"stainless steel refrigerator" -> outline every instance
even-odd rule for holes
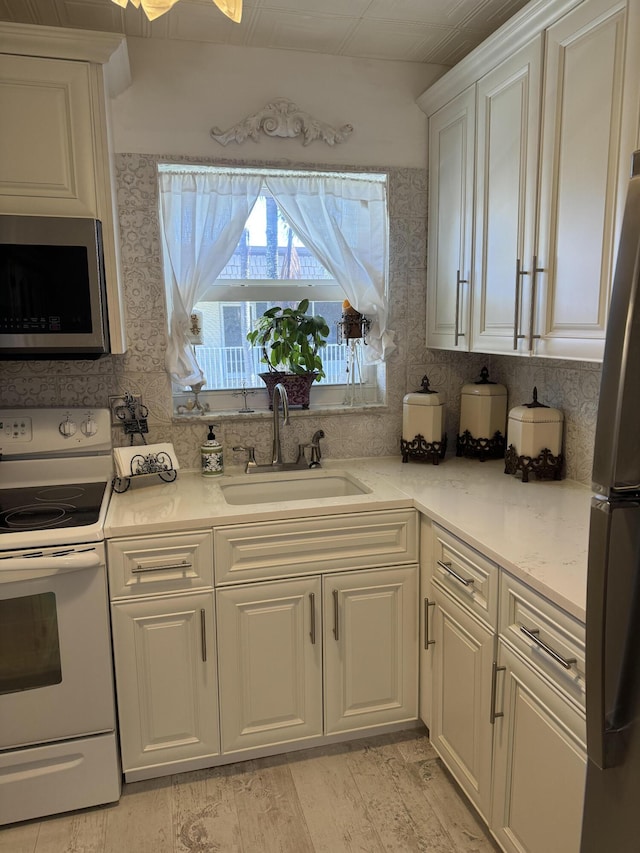
[[[586,665],[588,762],[581,853],[638,853],[640,849],[640,150],[633,155],[632,176],[628,190],[615,273],[602,374],[595,446],[588,563]]]

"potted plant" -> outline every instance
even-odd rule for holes
[[[247,333],[247,341],[262,348],[261,362],[267,364],[268,372],[259,374],[267,387],[271,401],[274,387],[279,381],[286,387],[290,405],[299,405],[308,409],[311,384],[325,376],[320,351],[325,345],[330,332],[328,324],[322,316],[307,314],[309,302],[305,298],[294,308],[284,308],[277,306],[267,309],[256,322],[254,329]]]

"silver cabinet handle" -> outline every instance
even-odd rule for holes
[[[310,605],[310,609],[311,627],[310,634],[311,644],[316,644],[316,621],[315,598],[315,593],[309,593]]]
[[[445,562],[438,560],[437,565],[443,569],[449,574],[465,586],[469,586],[475,583],[475,578],[464,578],[452,569],[450,562],[445,563]]]
[[[544,268],[538,266],[538,259],[536,255],[533,256],[532,271],[531,300],[530,305],[529,332],[529,351],[533,352],[533,341],[540,338],[540,334],[534,334],[535,328],[535,312],[537,292],[537,277],[538,273],[544,272]]]
[[[521,626],[520,630],[526,636],[537,646],[563,667],[568,670],[577,662],[577,658],[565,658],[549,646],[542,640],[539,637],[539,629],[531,629]]]
[[[424,649],[428,650],[429,646],[435,644],[436,640],[428,640],[429,632],[429,608],[436,606],[435,605],[435,601],[430,601],[427,597],[424,600]]]
[[[200,609],[200,614],[201,643],[201,653],[202,661],[205,662],[207,661],[207,651],[206,628],[206,614],[204,609]]]
[[[459,331],[460,303],[460,292],[462,284],[467,284],[468,280],[461,278],[460,270],[458,268],[456,275],[456,291],[455,314],[455,320],[454,343],[456,347],[458,346],[459,338],[465,336],[464,333]]]
[[[526,336],[519,333],[521,306],[521,281],[522,277],[529,274],[528,271],[522,270],[520,257],[516,261],[515,292],[515,304],[514,327],[513,349],[514,351],[518,349],[518,341]]]
[[[490,724],[493,725],[496,719],[504,716],[504,712],[497,712],[495,708],[497,692],[497,674],[502,671],[506,671],[506,666],[498,666],[497,661],[494,660],[492,664],[492,679],[491,688],[490,711]]]
[[[132,569],[132,573],[140,573],[156,571],[160,571],[192,568],[192,564],[186,560],[184,560],[179,563],[164,565],[160,565],[144,566],[139,564]]]
[[[339,591],[334,588],[333,593],[334,607],[334,623],[333,632],[335,640],[338,641],[339,639]]]

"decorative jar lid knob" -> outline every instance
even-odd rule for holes
[[[426,373],[421,380],[421,388],[416,393],[433,394],[437,394],[438,392],[430,388],[430,382]]]
[[[489,379],[489,373],[488,369],[485,365],[481,370],[480,375],[481,378],[474,383],[478,385],[483,384],[497,384]]]
[[[522,404],[528,408],[549,408],[549,406],[543,404],[538,401],[538,397],[537,386],[534,386],[533,391],[533,402]]]

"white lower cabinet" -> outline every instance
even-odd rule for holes
[[[425,686],[421,685],[421,716],[429,715],[431,743],[506,853],[579,853],[586,764],[586,731],[584,701],[584,625],[448,532],[433,523],[429,536],[429,547],[422,549],[423,600],[421,638],[421,679],[430,678],[431,695],[427,698]]]
[[[417,718],[417,567],[406,567],[357,571],[235,586],[217,590],[221,728],[223,753],[269,746],[341,732],[354,731]],[[323,687],[323,646],[324,650],[324,692]]]
[[[164,765],[166,773],[194,767],[192,759],[200,759],[203,767],[209,758],[219,753],[214,603],[212,592],[198,592],[112,603],[114,651],[123,770],[128,782],[158,774],[149,773],[149,769]]]
[[[384,724],[415,720],[418,714],[418,566],[412,566],[366,571],[348,572],[323,577],[324,644],[325,730],[327,734],[358,730]]]
[[[492,727],[490,720],[491,679],[495,640],[494,632],[445,593],[437,590],[434,597],[435,601],[433,632],[433,683],[431,742],[459,784],[484,818],[489,819],[491,791]]]
[[[559,691],[500,640],[498,646],[498,666],[497,679],[502,682],[496,697],[497,713],[503,715],[496,718],[494,736],[494,777],[491,828],[502,847],[510,853],[579,853],[586,764],[584,736],[584,716]]]
[[[281,751],[334,736],[418,720],[418,518],[414,509],[402,509],[222,526],[218,528],[116,538],[108,541],[109,578],[122,761],[127,782],[231,762],[241,757]]]
[[[431,579],[431,549],[433,530],[431,522],[427,517],[421,515],[420,522],[420,609],[419,642],[419,716],[426,727],[432,732],[433,682],[433,659],[434,655],[432,648],[435,643],[433,636],[433,615],[435,604]]]
[[[220,655],[220,708],[223,752],[228,752],[288,742],[322,735],[322,665],[321,582],[319,577],[243,585],[217,590],[218,632]]]

